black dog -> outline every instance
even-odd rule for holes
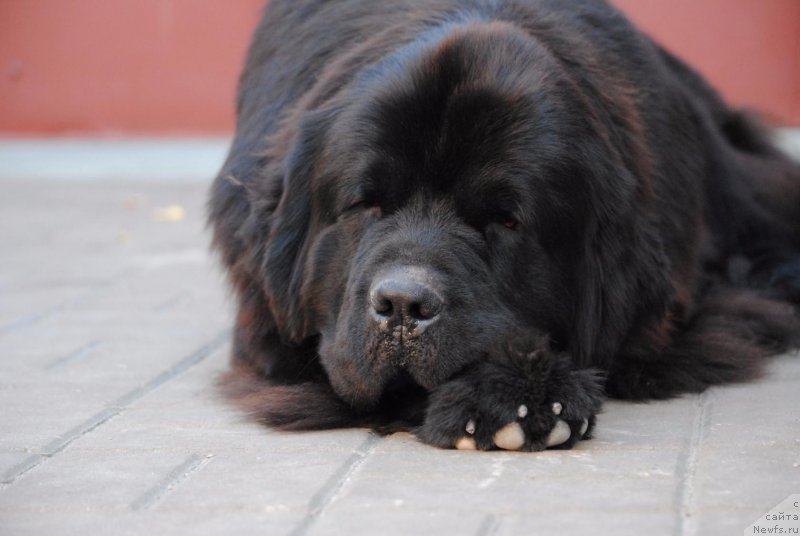
[[[213,186],[209,211],[217,247],[238,297],[232,370],[222,382],[227,393],[263,422],[285,430],[368,425],[384,430],[413,429],[421,440],[441,447],[530,449],[571,446],[588,433],[605,394],[630,399],[663,398],[757,375],[767,356],[797,343],[800,294],[800,167],[781,154],[753,118],[727,107],[697,74],[632,27],[620,13],[601,0],[393,0],[272,0],[253,41],[240,82],[237,131],[228,159]]]

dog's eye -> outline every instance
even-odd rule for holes
[[[519,221],[510,216],[504,214],[500,214],[494,218],[493,222],[506,228],[512,230],[516,230],[519,225]]]
[[[360,200],[351,204],[342,211],[342,216],[360,212],[367,212],[374,217],[379,217],[381,214],[381,207],[376,203],[365,200]]]

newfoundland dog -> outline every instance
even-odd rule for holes
[[[283,430],[368,426],[380,431],[412,430],[421,441],[444,448],[540,450],[547,447],[568,448],[588,437],[605,396],[633,399],[665,398],[755,376],[770,355],[798,344],[800,291],[800,167],[778,151],[756,119],[728,107],[698,74],[637,30],[604,0],[272,0],[253,39],[239,85],[236,134],[227,160],[212,187],[209,210],[214,244],[227,270],[237,298],[232,367],[221,382],[226,394],[263,423]]]

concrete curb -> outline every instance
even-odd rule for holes
[[[86,181],[130,180],[152,182],[183,182],[210,181],[222,165],[230,143],[230,138],[224,137],[192,138],[121,138],[117,139],[89,138],[0,139],[0,180],[15,180]],[[777,131],[776,141],[788,152],[800,158],[800,128],[785,128]]]
[[[210,181],[223,163],[230,141],[228,137],[210,137],[206,138],[133,138],[129,139],[79,138],[0,139],[0,180],[25,180],[87,181],[130,180],[156,182]]]

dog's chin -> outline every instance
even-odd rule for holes
[[[382,405],[387,396],[396,398],[399,393],[414,391],[430,391],[445,382],[468,364],[463,356],[445,355],[434,346],[416,346],[412,348],[408,347],[406,352],[396,352],[354,350],[334,352],[320,352],[321,361],[327,373],[330,383],[338,397],[358,412],[369,412]],[[339,345],[332,345],[335,349]]]

